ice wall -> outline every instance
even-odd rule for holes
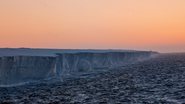
[[[48,77],[52,76],[52,73],[49,72],[54,68],[56,62],[56,58],[54,57],[43,57],[35,56],[37,57],[31,56],[12,56],[10,57],[1,57],[0,60],[0,85],[10,85],[22,83],[30,81],[43,79]]]
[[[0,57],[0,86],[16,85],[21,83],[40,80],[52,77],[56,77],[61,78],[70,73],[87,72],[97,70],[112,68],[123,66],[123,65],[132,63],[143,60],[149,58],[154,54],[157,54],[153,52],[107,52],[103,53],[85,52],[80,52],[78,53],[59,53],[55,55],[57,56],[6,56]]]
[[[58,75],[63,76],[63,75],[75,72],[75,73],[78,72],[86,71],[99,70],[103,68],[112,68],[124,66],[126,64],[130,64],[139,61],[149,58],[152,54],[153,53],[147,52],[115,52],[97,53],[91,53],[85,52],[87,53],[74,53],[76,54],[70,53],[62,54],[58,54],[57,61],[57,66],[56,68]]]

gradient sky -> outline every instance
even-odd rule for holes
[[[21,47],[44,48],[81,48],[90,49],[94,48],[99,49],[125,49],[148,50],[154,50],[162,52],[170,52],[185,51],[185,0],[0,0],[0,47]]]

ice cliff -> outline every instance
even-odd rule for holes
[[[0,59],[0,86],[5,86],[14,85],[26,82],[35,81],[44,79],[52,77],[56,77],[60,78],[65,77],[65,75],[73,73],[88,72],[97,70],[113,68],[124,66],[126,64],[128,64],[144,60],[149,58],[153,55],[157,53],[153,52],[138,51],[128,52],[113,52],[109,51],[111,52],[82,52],[68,53],[70,52],[62,53],[58,53],[54,56],[23,56],[25,55],[19,56],[1,56]]]
[[[1,57],[0,60],[0,85],[10,85],[17,84],[29,81],[30,81],[43,79],[51,76],[50,71],[53,70],[54,67],[56,62],[55,59],[55,57],[48,57],[30,56],[13,56],[9,57],[5,56],[7,57]]]

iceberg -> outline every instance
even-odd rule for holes
[[[57,50],[51,51],[50,49],[50,53],[45,52],[43,56],[42,57],[41,53],[47,50],[41,50],[43,51],[39,53],[40,55],[36,55],[36,51],[33,56],[31,51],[29,54],[25,52],[25,53],[21,55],[20,52],[18,55],[14,54],[12,56],[9,54],[7,55],[3,54],[3,56],[0,56],[0,86],[4,86],[19,85],[19,84],[33,81],[37,81],[54,77],[62,79],[66,75],[68,75],[72,73],[89,72],[104,69],[109,69],[119,67],[140,61],[148,59],[157,54],[156,52],[146,51],[112,51],[114,50],[108,51],[110,50],[102,51],[95,51],[83,50],[79,51],[75,50],[70,50],[55,51]],[[17,49],[17,51],[21,51],[19,50]]]

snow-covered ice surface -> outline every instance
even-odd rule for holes
[[[26,48],[0,48],[0,56],[56,56],[56,53],[74,53],[85,52],[98,53],[113,52],[134,52],[134,50],[110,50],[112,49],[108,50],[104,50],[88,49],[42,49]]]
[[[144,61],[130,65],[109,70],[101,71],[94,73],[82,74],[80,77],[66,78],[63,82],[59,81],[44,81],[16,87],[0,88],[0,103],[15,103],[19,104],[23,103],[28,104],[36,103],[41,104],[53,103],[58,104],[184,104],[185,102],[185,54],[162,54],[158,56],[149,60]]]

